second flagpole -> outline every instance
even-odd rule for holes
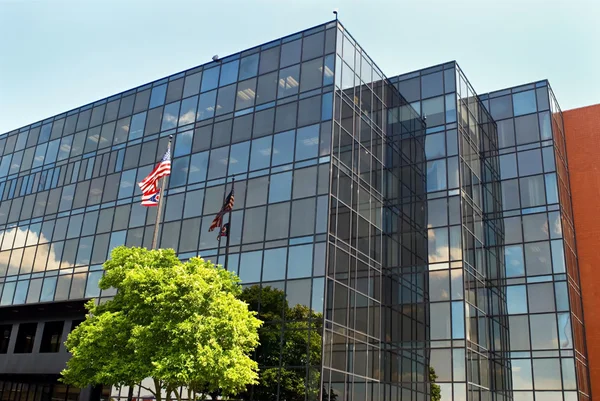
[[[226,242],[225,258],[225,262],[224,266],[225,270],[228,270],[229,248],[230,244],[231,230],[231,225],[232,211],[233,207],[229,209],[228,218],[228,226]],[[232,187],[231,192],[232,194],[234,190],[235,180],[235,174],[232,179]]]
[[[161,188],[159,194],[159,202],[157,208],[157,212],[154,230],[153,237],[152,245],[152,249],[157,249],[158,243],[158,236],[162,213],[162,208],[166,182],[168,176],[164,176],[166,177],[162,177]],[[171,158],[171,144],[173,135],[169,135],[168,150],[170,160]]]

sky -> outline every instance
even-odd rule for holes
[[[0,0],[0,134],[209,61],[215,53],[222,57],[333,19],[332,9],[338,9],[340,21],[388,77],[456,59],[477,92],[482,93],[548,78],[562,110],[600,103],[600,0],[228,0]]]

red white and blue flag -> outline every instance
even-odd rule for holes
[[[160,193],[160,192],[159,188],[156,192],[151,192],[142,195],[142,200],[141,205],[144,206],[158,206]]]
[[[157,206],[159,198],[159,189],[157,183],[160,178],[170,175],[171,171],[171,158],[170,147],[169,147],[160,162],[148,176],[138,183],[138,185],[142,191],[142,205],[147,206]]]

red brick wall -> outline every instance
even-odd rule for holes
[[[593,395],[600,398],[600,104],[563,112],[573,209],[580,274],[580,279],[584,309],[585,329],[587,342],[590,379]]]

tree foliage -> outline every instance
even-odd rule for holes
[[[258,317],[266,324],[259,330],[260,344],[256,350],[255,359],[260,367],[258,383],[253,386],[253,399],[264,400],[276,399],[279,391],[279,399],[304,401],[306,395],[308,400],[316,400],[319,394],[320,380],[322,337],[322,315],[303,305],[297,305],[290,307],[283,291],[269,286],[262,288],[257,285],[245,288],[241,296],[251,309],[258,312]],[[245,393],[241,397],[248,400],[251,394]]]
[[[258,344],[258,329],[261,324],[255,313],[248,310],[248,305],[240,299],[241,289],[238,278],[232,273],[199,258],[193,258],[183,264],[172,250],[149,250],[142,248],[119,247],[113,250],[111,257],[104,265],[105,274],[98,285],[103,289],[114,288],[118,291],[113,299],[99,305],[91,301],[87,304],[89,315],[69,336],[66,345],[72,356],[62,374],[64,382],[81,387],[98,384],[121,386],[140,384],[146,378],[152,378],[156,389],[149,389],[157,401],[161,401],[161,389],[178,399],[187,398],[177,391],[182,386],[188,388],[188,396],[194,398],[216,393],[231,395],[244,390],[248,384],[257,383],[257,363],[249,357]]]
[[[431,367],[429,367],[429,376],[431,401],[441,401],[441,390],[440,386],[436,383],[436,381],[438,377],[436,373],[435,374],[435,369]]]

